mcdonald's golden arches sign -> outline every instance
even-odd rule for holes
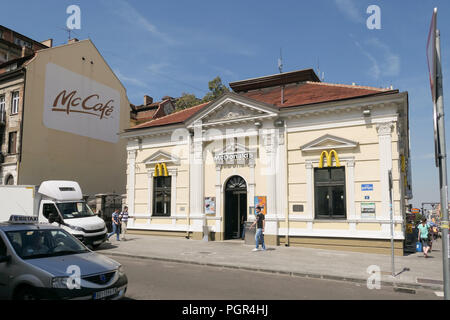
[[[154,176],[156,177],[163,176],[167,177],[168,175],[168,173],[167,168],[165,163],[157,163],[155,166]]]
[[[340,163],[339,158],[337,153],[334,149],[328,152],[326,151],[322,151],[319,162],[319,168],[323,168],[323,161],[325,157],[327,161],[327,167],[332,167],[332,162],[333,164],[332,158],[334,154],[334,156],[336,163],[336,167],[340,167]]]

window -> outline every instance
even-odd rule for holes
[[[5,244],[2,238],[0,236],[0,257],[3,257],[7,255],[7,249]]]
[[[334,167],[332,168],[314,168],[315,194],[315,215],[316,219],[346,219],[345,182],[345,168],[341,167]]]
[[[5,97],[4,95],[0,95],[0,122],[4,122],[5,120]]]
[[[13,154],[17,153],[16,147],[17,133],[18,132],[11,132],[9,133],[8,148],[8,152],[9,154]]]
[[[53,216],[58,216],[58,212],[54,204],[44,204],[43,207],[43,214],[46,219],[48,219],[51,214],[55,215]]]
[[[12,175],[8,175],[5,181],[5,185],[14,185],[14,177]]]
[[[160,176],[158,177],[154,177],[153,200],[153,216],[170,216],[171,212],[170,213],[171,207],[171,177]]]
[[[18,113],[19,111],[19,91],[15,91],[12,93],[11,108],[11,114],[13,115]]]
[[[14,43],[17,45],[22,46],[20,47],[26,46],[24,47],[32,48],[32,44],[29,42],[21,39],[17,37],[14,38]]]

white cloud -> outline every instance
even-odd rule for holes
[[[364,22],[364,19],[361,13],[353,0],[335,0],[335,2],[339,10],[351,20],[354,22],[360,23]]]
[[[147,88],[148,86],[147,84],[140,80],[136,78],[130,77],[128,77],[124,75],[118,70],[114,70],[114,72],[117,76],[122,82],[131,84],[137,86]]]
[[[178,44],[172,37],[167,34],[160,31],[159,29],[127,2],[123,0],[108,0],[106,3],[116,14],[129,23],[134,25],[138,28],[142,29],[161,40],[165,43],[171,45]]]
[[[356,40],[353,40],[355,44],[364,55],[370,60],[371,64],[369,71],[369,75],[376,80],[380,80],[382,78],[399,76],[400,72],[400,68],[401,62],[400,56],[392,52],[389,46],[382,42],[376,38],[372,38],[364,41],[363,45]],[[355,36],[349,35],[353,38]],[[384,79],[387,80],[392,80],[390,79]]]

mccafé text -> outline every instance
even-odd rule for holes
[[[54,101],[52,111],[65,111],[68,115],[72,112],[82,113],[96,116],[101,119],[108,118],[112,114],[114,110],[114,106],[112,104],[115,100],[110,100],[105,103],[100,102],[100,96],[97,94],[93,94],[86,97],[77,97],[77,91],[75,90],[67,94],[67,90],[62,90],[56,97]]]

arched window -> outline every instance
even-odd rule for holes
[[[5,181],[5,185],[14,185],[14,179],[13,175],[8,175]]]

